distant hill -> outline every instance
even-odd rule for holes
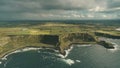
[[[6,27],[4,26],[9,27],[10,27],[23,24],[32,25],[39,24],[50,23],[48,22],[52,23],[50,22],[55,23],[61,23],[74,24],[94,24],[99,23],[105,25],[114,25],[118,26],[119,25],[120,27],[120,20],[118,19],[114,20],[18,20],[4,21],[0,21],[0,27]]]

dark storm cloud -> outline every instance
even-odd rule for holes
[[[0,1],[0,5],[3,9],[0,10],[9,9],[10,9],[14,11],[13,9],[19,10],[17,9],[21,10],[32,9],[30,10],[35,9],[40,9],[51,10],[49,9],[53,10],[57,10],[55,9],[59,10],[57,9],[62,10],[72,10],[77,9],[82,10],[80,9],[84,10],[83,9],[93,8],[97,5],[105,6],[105,4],[103,0],[99,1],[100,2],[93,0],[89,1],[91,0],[2,0]]]
[[[52,19],[57,18],[66,18],[70,19],[73,18],[77,19],[76,18],[80,19],[89,18],[100,18],[102,19],[103,17],[107,19],[108,17],[111,18],[113,17],[110,16],[114,15],[113,18],[119,18],[120,18],[119,16],[120,4],[120,0],[0,0],[0,20],[15,19],[42,19],[47,18],[45,19],[49,18],[48,19],[54,18]],[[115,13],[112,13],[113,11]],[[110,11],[111,13],[109,13]]]
[[[70,2],[68,1],[70,0],[63,1],[65,0],[5,0],[3,1],[4,0],[0,1],[0,7],[1,9],[0,10],[3,11],[8,11],[6,10],[13,11],[24,11],[29,10],[27,11],[32,10],[30,11],[35,10],[33,11],[38,10],[68,10],[79,9],[83,9],[86,7],[80,6],[79,7],[80,2],[79,4],[75,3],[77,4]]]

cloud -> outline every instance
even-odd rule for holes
[[[1,5],[3,9],[1,10],[7,9],[11,10],[9,9],[15,9],[20,11],[21,10],[25,10],[34,9],[39,10],[37,9],[52,10],[54,9],[55,11],[56,9],[63,10],[74,10],[72,9],[81,10],[86,9],[93,8],[97,6],[105,7],[106,5],[106,0],[100,0],[102,1],[94,0],[33,0],[35,1],[31,0],[5,0],[3,1],[4,0],[0,1]]]
[[[19,19],[73,19],[71,18],[76,19],[98,19],[96,18],[101,19],[106,19],[110,18],[108,19],[120,18],[120,0],[0,0],[0,20],[8,20],[12,19],[10,20]]]
[[[108,8],[115,8],[120,7],[120,0],[109,0],[108,3]]]

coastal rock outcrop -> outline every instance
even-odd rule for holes
[[[66,34],[60,35],[59,41],[60,39],[59,43],[60,42],[59,48],[60,52],[64,55],[65,54],[65,50],[70,48],[71,45],[75,43],[82,44],[88,44],[95,43],[96,42],[96,38],[94,36],[87,33],[68,33],[70,34]]]
[[[105,41],[100,41],[96,43],[98,43],[98,44],[103,46],[108,49],[114,49],[115,48],[114,45]]]

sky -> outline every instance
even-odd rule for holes
[[[96,19],[94,20],[99,19],[120,19],[120,0],[0,0],[0,20],[65,20],[70,19],[77,20]]]

